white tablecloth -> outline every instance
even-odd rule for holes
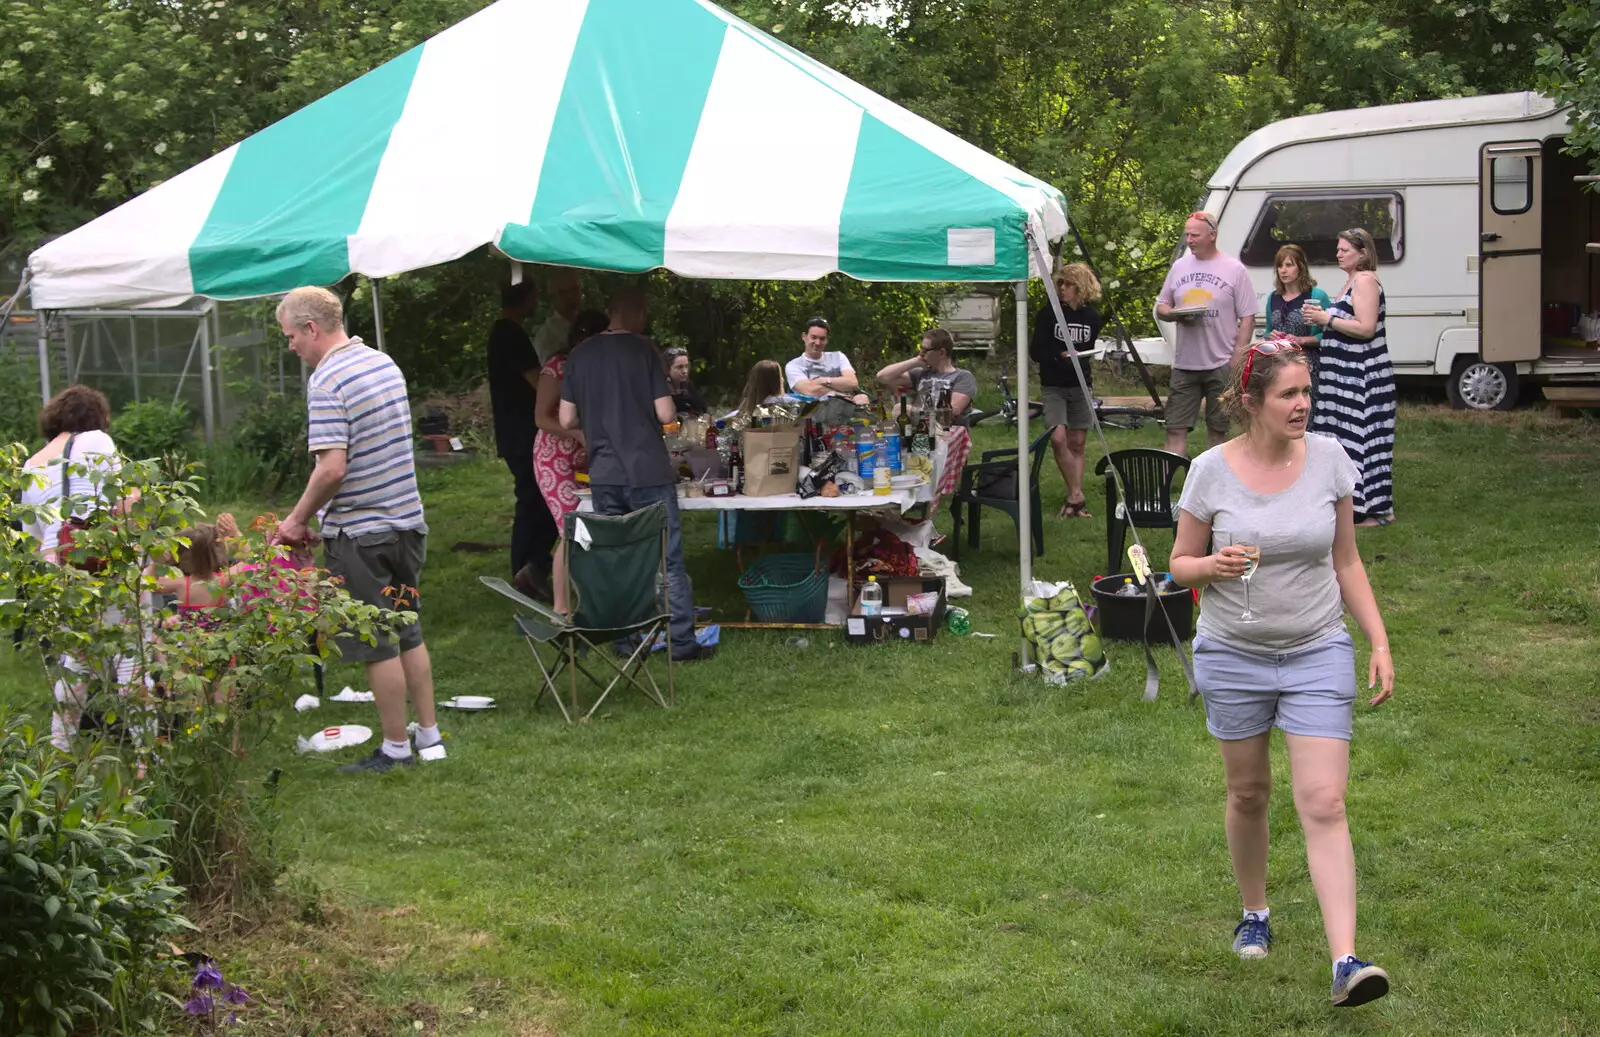
[[[800,498],[797,494],[751,497],[738,495],[722,497],[680,497],[679,504],[681,511],[741,511],[836,510],[855,511],[892,508],[901,514],[918,502],[919,493],[926,493],[926,486],[919,489],[897,489],[887,495],[859,494],[849,496]],[[586,497],[580,499],[578,510],[582,512],[593,512],[592,500]]]

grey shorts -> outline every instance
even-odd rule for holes
[[[1203,397],[1206,404],[1206,425],[1209,431],[1218,435],[1226,435],[1229,430],[1229,419],[1221,403],[1220,397],[1227,387],[1230,376],[1230,368],[1225,366],[1209,370],[1195,371],[1172,368],[1169,381],[1170,391],[1165,407],[1165,425],[1170,430],[1189,430],[1195,427]]]
[[[1081,387],[1043,386],[1042,391],[1043,415],[1046,428],[1051,429],[1060,426],[1075,430],[1090,429],[1093,425],[1093,409],[1091,401],[1085,396]]]
[[[394,530],[353,537],[341,533],[324,542],[325,564],[330,573],[343,578],[346,591],[358,601],[385,609],[420,612],[420,577],[426,554],[426,534],[415,530]],[[353,636],[340,636],[336,642],[344,660],[358,662],[382,662],[424,644],[419,620],[386,635],[379,634],[376,646]]]
[[[1205,704],[1208,731],[1219,740],[1238,740],[1254,737],[1276,726],[1289,734],[1350,740],[1356,691],[1355,653],[1352,639],[1346,631],[1329,639],[1293,652],[1278,654],[1249,653],[1198,635],[1193,642],[1195,679]]]

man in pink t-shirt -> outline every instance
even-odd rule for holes
[[[1158,320],[1177,323],[1170,393],[1165,407],[1167,451],[1187,456],[1187,437],[1198,416],[1201,398],[1206,402],[1207,446],[1219,445],[1226,439],[1230,425],[1220,401],[1235,352],[1250,345],[1256,311],[1256,296],[1244,264],[1217,250],[1217,218],[1206,212],[1194,212],[1185,223],[1185,239],[1188,251],[1175,262],[1163,284],[1156,309]]]

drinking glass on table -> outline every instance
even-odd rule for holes
[[[1260,536],[1255,530],[1236,530],[1234,531],[1219,531],[1215,534],[1220,546],[1232,546],[1240,549],[1246,559],[1246,569],[1240,577],[1244,584],[1245,592],[1245,608],[1238,621],[1246,623],[1258,622],[1258,618],[1253,613],[1250,606],[1250,581],[1259,566],[1260,558]]]

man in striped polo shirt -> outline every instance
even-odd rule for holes
[[[412,420],[404,375],[389,357],[344,332],[341,300],[326,288],[309,287],[292,290],[278,305],[277,315],[290,349],[313,369],[308,386],[308,443],[317,460],[303,495],[278,530],[279,541],[304,541],[311,517],[319,515],[327,569],[344,580],[346,590],[359,601],[385,608],[419,611],[419,578],[425,557],[427,528],[414,471]],[[340,769],[349,772],[383,771],[416,763],[407,731],[407,695],[417,714],[416,749],[439,745],[431,662],[417,622],[372,645],[352,636],[339,638],[342,657],[364,662],[382,724],[383,742],[370,757]]]

